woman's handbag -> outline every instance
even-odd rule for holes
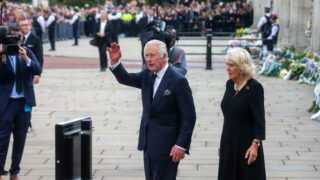
[[[93,39],[89,41],[89,44],[93,46],[96,46],[97,48],[98,44],[98,40],[95,38],[93,38]]]

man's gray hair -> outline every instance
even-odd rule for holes
[[[166,54],[168,58],[168,55],[166,45],[165,43],[159,40],[152,40],[148,41],[145,45],[144,49],[144,53],[145,55],[146,48],[151,45],[157,45],[158,47],[158,51],[160,55],[161,58],[163,58],[164,54]]]

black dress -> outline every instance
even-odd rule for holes
[[[224,119],[223,129],[220,144],[220,154],[219,165],[218,180],[265,180],[266,178],[263,150],[262,143],[258,150],[258,156],[255,162],[249,165],[247,163],[248,159],[245,159],[246,152],[251,145],[254,138],[265,140],[265,123],[264,100],[264,93],[262,85],[256,79],[250,79],[244,87],[237,93],[234,88],[234,82],[230,80],[227,81],[225,93],[221,103],[221,108],[223,113]]]

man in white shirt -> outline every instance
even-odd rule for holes
[[[78,44],[78,37],[79,31],[78,33],[79,28],[80,16],[81,18],[79,11],[79,7],[75,6],[77,7],[74,7],[74,13],[70,22],[70,23],[72,26],[74,40],[74,44],[72,45],[77,46]]]
[[[100,70],[101,72],[105,72],[107,67],[108,67],[107,61],[108,61],[106,53],[107,49],[108,46],[109,48],[112,41],[111,35],[113,31],[113,28],[111,24],[108,20],[108,18],[107,13],[103,11],[100,15],[100,19],[95,28],[96,28],[95,33],[96,31],[95,39],[96,37],[99,51],[100,66]]]
[[[45,9],[46,18],[47,16],[46,24],[46,28],[48,28],[48,36],[51,47],[52,48],[48,51],[55,51],[55,32],[57,19],[56,14],[49,9],[47,9],[46,11]]]
[[[119,83],[141,89],[143,109],[139,133],[138,150],[143,151],[144,155],[144,167],[146,180],[175,180],[179,163],[189,151],[193,131],[196,119],[196,114],[191,89],[186,78],[182,75],[174,70],[168,63],[168,56],[166,46],[162,41],[156,40],[151,40],[145,44],[144,52],[147,68],[138,73],[128,73],[120,62],[121,54],[120,47],[117,43],[112,43],[111,48],[108,48],[112,73],[114,74]]]

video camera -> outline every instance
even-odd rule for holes
[[[0,44],[4,45],[3,46],[3,52],[1,53],[8,55],[18,55],[19,53],[19,43],[18,45],[20,38],[21,40],[21,35],[19,34],[10,34],[9,29],[7,26],[0,26]]]
[[[142,53],[143,63],[145,63],[144,60],[144,53],[143,51],[146,43],[151,40],[155,40],[153,39],[159,40],[165,43],[167,47],[167,51],[169,51],[169,46],[172,39],[172,34],[168,32],[165,31],[165,27],[166,25],[164,21],[156,19],[148,24],[143,28],[141,32],[140,37],[142,48]]]

